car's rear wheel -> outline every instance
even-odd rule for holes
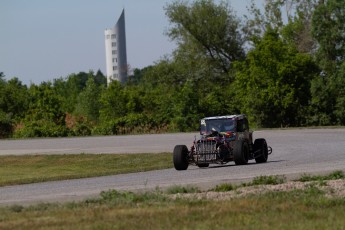
[[[199,163],[196,165],[200,168],[202,168],[209,167],[209,163]]]
[[[234,155],[234,160],[236,165],[244,165],[248,163],[249,153],[249,147],[247,142],[241,141],[236,141],[234,145],[233,153]]]
[[[267,162],[268,156],[268,149],[266,140],[262,138],[258,139],[257,138],[254,142],[254,150],[256,155],[258,155],[258,157],[255,157],[256,164],[257,163],[263,163]],[[260,149],[260,153],[259,151]],[[259,153],[256,153],[257,152]]]
[[[186,170],[188,167],[188,148],[184,145],[176,145],[173,152],[173,160],[174,166],[176,170]]]

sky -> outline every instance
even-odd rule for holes
[[[4,73],[6,81],[16,76],[24,84],[28,85],[32,83],[37,84],[62,77],[65,78],[74,73],[94,71],[100,70],[106,74],[104,30],[115,25],[123,9],[125,9],[126,37],[127,41],[127,61],[131,68],[143,68],[153,64],[165,56],[171,54],[177,45],[164,34],[170,26],[168,19],[165,14],[164,7],[175,0],[0,0],[0,72]],[[239,17],[247,13],[246,8],[250,0],[228,0]]]

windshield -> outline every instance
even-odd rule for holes
[[[235,131],[235,124],[234,120],[230,119],[218,119],[204,120],[205,119],[201,120],[200,133],[201,134],[209,134],[212,132],[212,128],[213,129],[218,132],[227,132],[231,131],[231,132]]]

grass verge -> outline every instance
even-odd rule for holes
[[[284,183],[286,180],[285,176],[281,175],[272,175],[270,176],[259,176],[254,178],[252,182],[247,183],[243,183],[239,185],[227,184],[229,183],[221,184],[217,185],[216,187],[210,190],[211,191],[220,192],[224,192],[236,190],[237,188],[244,187],[259,185],[275,185]]]
[[[158,154],[85,154],[63,155],[37,155],[15,156],[0,156],[0,186],[40,182],[56,180],[71,179],[91,177],[146,171],[169,168],[173,167],[172,162],[171,153],[162,153]]]
[[[341,179],[345,179],[345,175],[343,171],[339,170],[338,170],[326,175],[321,176],[319,175],[314,175],[314,176],[307,174],[303,174],[297,181],[305,182],[310,181],[315,181],[332,180]]]
[[[282,192],[270,192],[263,194],[256,194],[219,201],[203,199],[170,199],[170,196],[158,189],[151,192],[135,193],[131,192],[107,191],[101,193],[100,198],[87,200],[78,203],[56,204],[43,204],[26,207],[18,205],[0,209],[0,229],[342,229],[345,225],[345,198],[333,198],[325,196],[325,193],[316,186],[310,186],[302,190],[298,189]],[[195,189],[175,187],[171,190],[176,190],[193,193]],[[269,181],[262,184],[272,184]]]

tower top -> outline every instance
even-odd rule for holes
[[[107,79],[108,85],[112,80],[117,80],[124,84],[127,80],[128,76],[127,53],[126,52],[126,44],[125,21],[125,11],[123,7],[121,14],[116,23],[112,28],[105,30],[105,43],[106,59]]]

